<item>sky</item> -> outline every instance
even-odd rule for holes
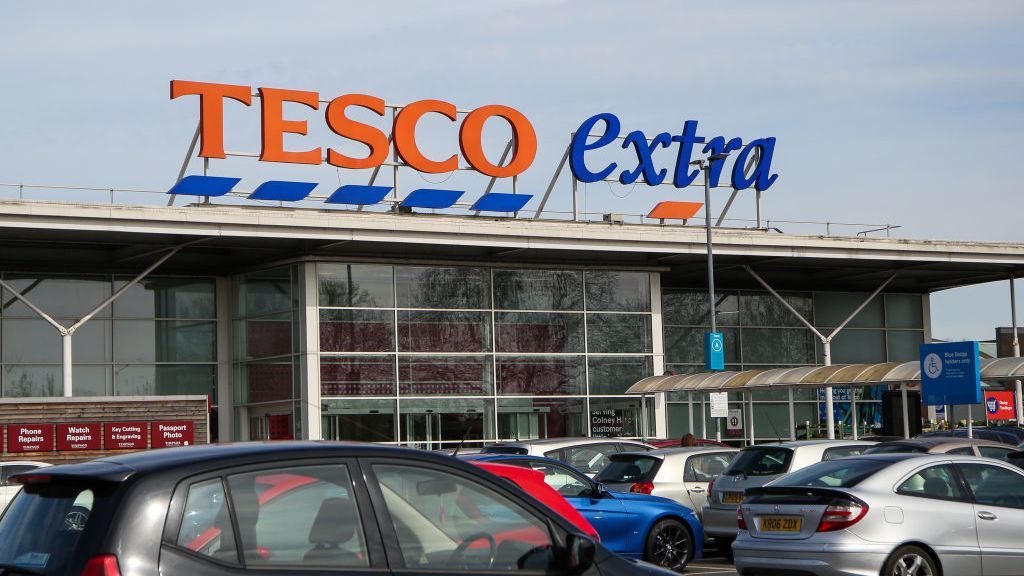
[[[599,112],[615,112],[625,130],[678,133],[686,119],[699,120],[702,136],[777,137],[773,168],[780,178],[763,196],[763,214],[786,232],[819,234],[824,228],[790,223],[796,221],[858,223],[841,229],[850,235],[876,224],[900,225],[893,235],[912,238],[1022,242],[1019,140],[1024,128],[1024,1],[736,1],[725,3],[670,1],[345,2],[341,1],[268,2],[264,1],[51,2],[6,2],[0,8],[0,182],[165,190],[175,179],[195,127],[199,108],[196,98],[169,99],[169,80],[178,79],[315,91],[326,99],[349,93],[372,94],[392,103],[441,98],[465,109],[496,103],[515,107],[528,117],[539,135],[538,157],[518,187],[540,193],[551,177],[571,133],[586,118]],[[992,339],[995,327],[1010,324],[1008,282],[936,293],[932,300],[933,336],[946,339]],[[582,200],[589,211],[634,209],[660,199],[700,200],[697,191],[590,185]],[[349,183],[357,181],[328,167],[257,166],[249,160],[215,161],[210,173]],[[257,151],[259,109],[228,105],[224,111],[227,149]],[[319,113],[290,104],[286,115],[309,120],[310,135],[285,139],[291,150],[334,145]],[[457,128],[434,118],[423,122],[423,149],[438,154],[453,147]],[[508,134],[489,126],[487,149],[496,156]],[[568,184],[563,177],[550,207],[568,211]],[[729,216],[752,218],[752,197],[745,193]],[[1024,310],[1024,285],[1021,281],[1017,304]],[[671,170],[670,154],[655,158]],[[13,189],[0,187],[0,197],[11,197]],[[421,179],[441,183],[440,175]]]

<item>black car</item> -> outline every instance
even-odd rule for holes
[[[291,442],[197,446],[135,453],[47,469],[14,477],[25,487],[0,518],[0,568],[9,574],[94,576],[153,575],[331,574],[476,574],[506,572],[545,574],[672,574],[655,567],[615,556],[541,503],[497,477],[468,464],[437,454],[388,446],[318,442]]]

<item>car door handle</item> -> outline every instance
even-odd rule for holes
[[[996,520],[997,516],[991,512],[983,511],[977,513],[977,518],[985,520]]]
[[[705,489],[699,488],[695,489],[688,489],[688,492],[691,493],[704,493],[705,491]]]

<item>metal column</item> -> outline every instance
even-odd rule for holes
[[[692,434],[695,432],[694,416],[693,407],[693,396],[692,392],[687,392],[687,407],[688,411],[689,433]]]
[[[796,436],[795,427],[796,429],[795,416],[794,392],[792,387],[787,387],[788,397],[788,410],[790,434],[790,440],[794,441],[796,440]]]
[[[1016,303],[1015,292],[1015,274],[1011,274],[1009,281],[1010,286],[1012,339],[1012,351],[1014,357],[1020,357],[1020,348],[1017,325]],[[1015,406],[1018,426],[1024,424],[1024,398],[1022,398],[1022,384],[1021,380],[1015,380]]]

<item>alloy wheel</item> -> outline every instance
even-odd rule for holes
[[[689,556],[689,538],[684,528],[674,525],[669,525],[662,528],[656,535],[652,556],[654,561],[659,565],[670,568],[677,568],[684,564]]]
[[[899,557],[894,566],[891,576],[935,576],[933,572],[929,561],[916,552],[909,552]]]

